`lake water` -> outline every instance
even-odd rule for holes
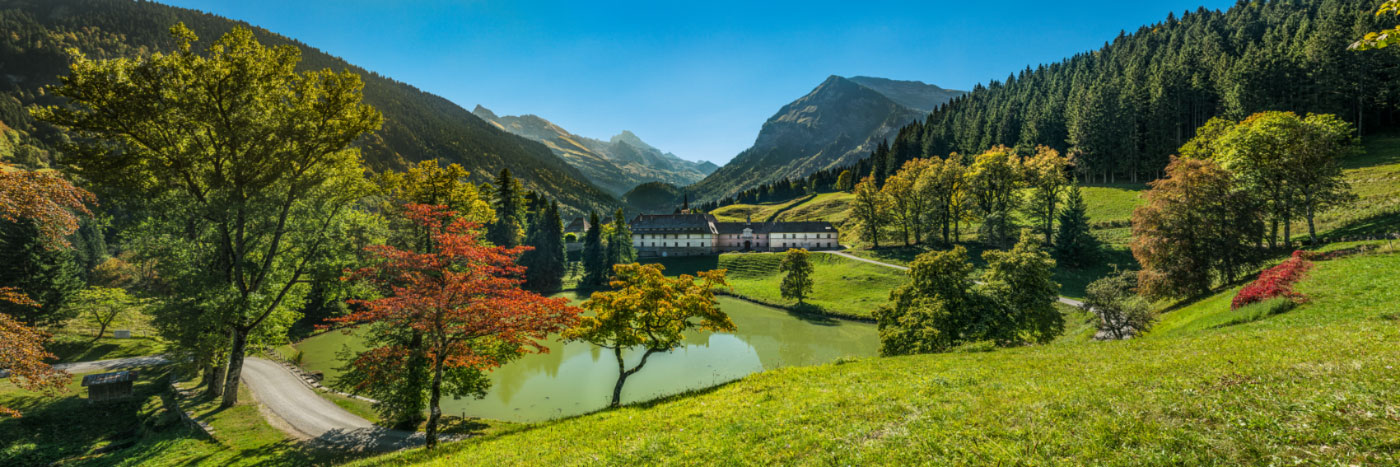
[[[841,320],[815,319],[729,297],[719,297],[720,309],[727,313],[738,329],[732,333],[689,333],[682,348],[669,353],[652,355],[643,369],[629,377],[622,394],[625,403],[649,400],[686,391],[714,386],[763,370],[784,367],[827,363],[844,356],[863,357],[878,354],[878,337],[875,325]],[[530,354],[491,372],[492,387],[483,399],[444,399],[442,406],[445,414],[524,422],[545,420],[587,413],[607,406],[618,372],[612,351],[579,342],[562,343],[554,341],[548,354]],[[306,340],[297,346],[305,352],[304,365],[313,370],[327,371],[327,378],[334,378],[334,353],[355,339],[334,331]],[[625,353],[629,369],[642,356],[640,351]]]

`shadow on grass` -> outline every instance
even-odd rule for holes
[[[1327,232],[1319,236],[1324,243],[1350,238],[1380,236],[1400,232],[1400,211],[1382,213],[1355,220]],[[1305,241],[1307,237],[1305,232],[1299,237]]]
[[[159,342],[152,338],[146,337],[135,337],[119,340],[108,338],[104,338],[94,342],[92,336],[68,335],[60,335],[49,342],[45,347],[58,358],[58,362],[79,362],[118,358],[159,353],[162,346]]]

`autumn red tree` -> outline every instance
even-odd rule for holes
[[[87,205],[95,202],[95,198],[91,193],[76,187],[54,173],[27,171],[0,164],[0,219],[12,222],[33,222],[50,249],[70,247],[65,238],[78,228],[78,213],[89,214]],[[68,377],[67,373],[54,369],[43,361],[55,357],[44,349],[43,344],[47,337],[41,332],[26,326],[7,315],[0,313],[0,368],[9,372],[11,381],[25,389],[53,394],[61,390]],[[37,303],[13,287],[0,286],[0,300],[23,306],[39,307]],[[0,415],[19,416],[19,412],[0,406]]]
[[[483,245],[478,225],[457,217],[445,206],[409,204],[402,210],[405,217],[428,232],[429,244],[422,252],[380,244],[367,248],[374,264],[352,272],[346,278],[366,280],[378,286],[385,295],[379,299],[350,301],[357,310],[337,321],[352,324],[375,323],[392,327],[410,328],[422,334],[431,377],[428,387],[430,411],[426,430],[428,448],[435,447],[445,378],[454,369],[490,370],[521,353],[549,351],[540,341],[573,325],[580,310],[569,306],[564,298],[549,298],[521,289],[525,269],[515,264],[515,260],[527,247],[506,248]],[[370,377],[359,382],[360,386],[391,380],[407,372],[386,363],[404,361],[395,357],[411,350],[392,343],[361,354],[351,364]],[[450,391],[461,384],[447,381]]]

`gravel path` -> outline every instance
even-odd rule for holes
[[[349,412],[318,394],[302,380],[280,364],[264,359],[250,357],[245,360],[242,378],[257,400],[265,406],[268,412],[285,422],[284,430],[288,427],[295,431],[291,434],[315,444],[338,449],[390,451],[423,444],[424,438],[421,434],[383,428],[374,425],[367,420]]]

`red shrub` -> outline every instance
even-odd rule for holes
[[[1232,301],[1231,310],[1279,296],[1287,297],[1296,301],[1301,301],[1305,298],[1302,294],[1292,291],[1292,285],[1302,278],[1305,272],[1311,267],[1311,263],[1305,259],[1305,251],[1295,251],[1291,258],[1276,266],[1263,271],[1255,281],[1242,288]]]

